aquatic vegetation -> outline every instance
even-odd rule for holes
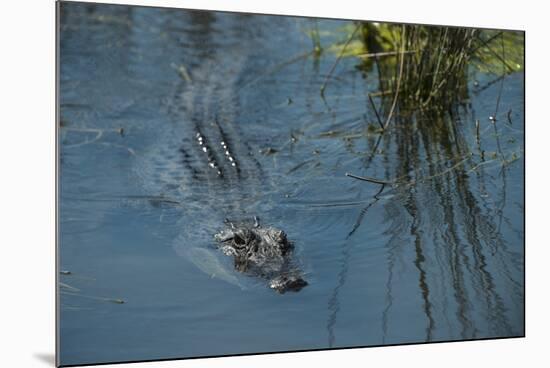
[[[417,25],[406,25],[361,23],[361,36],[366,47],[374,57],[363,58],[362,69],[371,69],[375,63],[379,76],[379,92],[381,97],[394,96],[399,95],[398,103],[401,114],[406,114],[421,110],[447,111],[456,104],[464,102],[468,97],[468,87],[470,72],[478,71],[500,75],[505,75],[521,70],[523,66],[523,35],[518,32],[508,32],[455,27],[440,27]],[[385,57],[376,57],[381,54]]]
[[[90,295],[81,293],[81,289],[73,286],[65,282],[59,281],[58,283],[59,293],[62,295],[66,295],[72,297],[83,298],[98,301],[108,302],[116,304],[124,304],[125,302],[123,299],[98,296],[94,295]],[[78,279],[82,280],[95,281],[94,279],[88,277],[75,275],[70,271],[64,270],[59,271],[60,276],[69,276],[73,279]],[[70,306],[70,309],[81,309],[81,307]],[[62,299],[65,300],[65,298]]]
[[[368,104],[376,119],[369,122],[364,132],[339,132],[338,137],[347,136],[346,143],[352,147],[356,138],[379,134],[379,138],[368,156],[369,162],[382,151],[379,147],[382,137],[393,121],[394,135],[402,135],[411,127],[418,129],[421,136],[433,136],[433,141],[444,146],[457,139],[457,124],[468,109],[473,94],[478,94],[495,83],[500,83],[493,113],[488,116],[495,141],[499,152],[493,157],[486,153],[481,144],[479,119],[475,123],[475,147],[469,148],[470,137],[463,137],[463,149],[450,159],[466,156],[477,157],[482,161],[487,157],[494,159],[498,158],[503,166],[518,160],[522,148],[511,153],[503,153],[497,132],[500,119],[512,126],[512,110],[509,106],[505,107],[507,112],[504,120],[501,103],[502,85],[506,77],[523,69],[524,37],[522,32],[489,30],[470,28],[367,22],[350,22],[338,32],[346,36],[346,41],[332,43],[323,49],[336,52],[337,56],[321,88],[321,94],[324,98],[325,91],[340,60],[345,57],[355,57],[360,60],[357,68],[364,73],[377,75],[378,87],[368,94]],[[496,76],[480,85],[477,79],[478,75],[485,79]],[[349,177],[361,178],[355,173]],[[478,167],[479,161],[471,166]],[[400,137],[392,137],[397,141]]]
[[[334,68],[342,57],[355,57],[359,59],[358,68],[366,73],[377,72],[379,80],[378,90],[371,93],[368,98],[382,98],[382,107],[388,115],[391,110],[391,106],[397,103],[401,114],[411,113],[422,110],[446,111],[454,105],[468,99],[468,86],[472,79],[472,73],[494,74],[501,78],[506,75],[523,70],[524,64],[524,37],[522,32],[490,30],[471,28],[365,22],[352,22],[338,31],[341,41],[334,42],[319,48],[338,56]],[[317,28],[310,33],[315,45],[320,45],[319,32]],[[478,90],[486,87],[477,85]],[[324,86],[320,89],[324,92]]]
[[[317,20],[312,21],[314,25],[312,30],[308,32],[313,44],[313,52],[314,56],[319,57],[321,54],[323,50],[321,45],[319,29]]]

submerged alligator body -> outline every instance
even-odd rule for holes
[[[223,128],[217,118],[208,123],[195,123],[194,129],[193,139],[183,139],[179,151],[182,156],[182,161],[186,167],[193,175],[193,179],[201,179],[197,176],[216,176],[222,181],[230,181],[242,179],[246,177],[255,176],[259,177],[262,173],[261,165],[254,156],[252,149],[247,142],[236,142],[232,138],[236,133],[230,134]],[[237,156],[237,151],[239,151],[240,156]],[[244,169],[240,166],[244,164]]]
[[[248,68],[250,53],[256,49],[247,44],[242,46],[230,44],[231,57],[220,46],[212,50],[207,59],[201,56],[190,72],[190,80],[176,84],[173,96],[165,101],[169,123],[154,132],[154,139],[146,156],[139,160],[137,168],[147,193],[160,194],[178,204],[175,209],[176,219],[173,245],[177,253],[211,276],[243,288],[239,272],[268,281],[271,288],[282,293],[288,290],[298,291],[307,284],[301,277],[291,258],[293,247],[281,230],[249,222],[227,224],[227,228],[218,233],[225,217],[244,220],[254,214],[271,218],[271,212],[277,212],[278,198],[282,198],[279,171],[273,167],[263,168],[264,164],[273,164],[277,160],[258,154],[267,141],[273,144],[273,138],[267,135],[269,131],[253,114],[247,114],[256,107],[247,105],[247,99],[242,97],[250,81]],[[235,270],[218,249],[212,249],[212,239],[214,235],[224,253],[234,257]],[[255,28],[236,24],[234,28],[238,31]],[[189,54],[189,65],[194,56]]]
[[[253,224],[245,222],[237,224],[226,220],[227,228],[217,233],[214,237],[223,253],[234,258],[235,269],[241,272],[248,273],[269,280],[269,287],[282,294],[288,291],[298,291],[309,284],[302,277],[298,268],[293,265],[292,258],[293,245],[288,239],[284,231],[270,226],[261,226],[256,216]]]
[[[210,124],[195,124],[195,132],[192,140],[184,141],[180,151],[187,169],[193,173],[195,182],[217,187],[221,184],[226,187],[223,197],[219,197],[222,193],[214,191],[214,199],[220,203],[217,209],[211,208],[212,211],[218,212],[225,206],[232,208],[224,215],[235,216],[242,216],[242,210],[248,207],[246,203],[253,190],[261,190],[263,173],[261,165],[255,157],[251,148],[239,133],[237,141],[223,128],[218,120],[214,119]],[[233,257],[235,270],[244,274],[256,276],[269,281],[269,287],[282,294],[288,291],[299,291],[307,284],[292,259],[293,244],[288,240],[284,231],[273,227],[260,225],[256,216],[253,221],[233,222],[226,220],[226,228],[215,234],[214,238],[225,255]],[[257,211],[254,206],[247,211]],[[230,199],[236,203],[229,204]]]
[[[187,220],[200,217],[203,221],[197,225],[210,232],[210,239],[215,232],[214,238],[225,255],[232,256],[234,261],[234,270],[213,270],[202,262],[198,267],[212,275],[226,274],[230,272],[238,272],[267,280],[270,288],[280,293],[300,290],[307,284],[292,257],[294,245],[288,240],[284,231],[268,226],[263,226],[257,221],[226,222],[226,228],[215,233],[221,222],[220,215],[241,219],[248,217],[250,213],[259,213],[263,215],[271,207],[270,194],[277,188],[269,182],[269,178],[255,154],[259,149],[252,149],[253,145],[240,131],[239,127],[230,121],[214,117],[207,121],[197,119],[188,126],[185,138],[181,139],[178,150],[185,177],[185,183],[180,189],[189,199],[185,201],[202,207],[200,216],[187,216]],[[205,264],[221,266],[225,263],[212,261]],[[196,252],[182,251],[188,255],[205,252]],[[187,248],[195,241],[186,240]],[[203,196],[192,196],[199,191]],[[190,233],[196,233],[196,226]],[[217,226],[212,224],[217,220]],[[195,260],[189,260],[196,264]]]

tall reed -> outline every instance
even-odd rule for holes
[[[467,97],[468,65],[476,50],[479,30],[475,29],[448,27],[439,27],[412,25],[379,25],[371,23],[362,23],[362,38],[371,55],[383,54],[386,50],[393,49],[393,53],[385,53],[386,56],[375,57],[375,61],[378,71],[381,96],[391,96],[389,106],[386,103],[386,114],[392,114],[392,105],[397,103],[401,113],[428,109],[447,110],[457,101]]]

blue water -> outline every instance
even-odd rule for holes
[[[342,58],[329,81],[323,100],[319,92],[338,54],[327,49],[318,59],[310,53],[313,47],[309,34],[316,26],[312,19],[87,4],[62,3],[60,22],[60,182],[59,302],[60,360],[63,365],[419,342],[519,336],[524,334],[523,242],[524,238],[523,73],[514,73],[485,89],[473,85],[474,78],[482,86],[499,76],[472,71],[469,100],[450,121],[396,119],[384,137],[365,130],[376,118],[366,94],[379,88],[376,70],[360,71],[358,58]],[[296,247],[294,255],[310,285],[296,293],[277,294],[268,288],[265,280],[238,273],[214,246],[213,235],[227,218],[249,218],[257,214],[262,221],[285,230]],[[216,134],[211,122],[217,119],[229,136],[242,173],[216,177],[199,154],[185,160],[179,149],[193,150],[196,123],[210,136]],[[353,26],[351,22],[318,20],[322,45],[343,44]],[[374,184],[345,177],[346,172],[383,179],[408,178],[396,186]],[[488,120],[501,93],[496,126]],[[430,129],[425,126],[451,123],[452,129]],[[480,144],[476,140],[475,120],[480,119]],[[267,147],[277,152],[265,154]]]

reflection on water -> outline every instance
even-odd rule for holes
[[[523,281],[524,202],[523,197],[523,73],[516,73],[492,83],[494,76],[478,73],[468,100],[447,115],[398,116],[384,135],[367,128],[377,118],[366,94],[379,89],[376,69],[359,71],[356,58],[341,58],[322,99],[319,92],[337,57],[329,51],[315,58],[308,33],[317,25],[322,44],[346,42],[349,22],[290,18],[71,3],[61,4],[60,151],[60,306],[61,362],[67,364],[152,359],[513,336],[523,335],[524,286]],[[223,227],[223,220],[255,217],[286,231],[296,247],[295,256],[310,285],[298,292],[277,296],[263,281],[234,271],[230,259],[215,249],[212,236]],[[348,177],[346,173],[380,179],[387,184],[367,182]],[[496,125],[488,119],[499,105]]]

